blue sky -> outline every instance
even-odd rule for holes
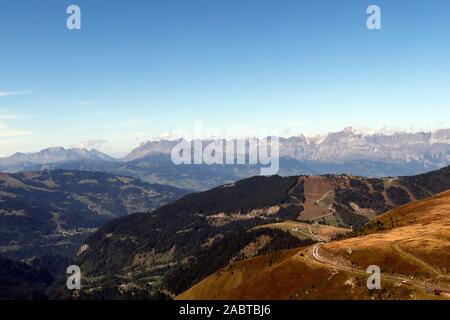
[[[138,143],[181,128],[192,129],[194,121],[202,121],[205,128],[226,129],[235,126],[274,129],[284,135],[306,134],[311,135],[340,130],[347,126],[370,130],[431,130],[450,126],[450,4],[448,0],[421,1],[309,0],[155,0],[73,1],[53,0],[0,0],[0,155],[9,155],[18,151],[34,151],[50,146],[94,146],[115,156],[122,156]],[[367,30],[366,25],[366,10],[369,4],[379,4],[382,14],[382,30]],[[82,13],[82,29],[69,31],[66,27],[66,8],[71,4],[79,5]]]

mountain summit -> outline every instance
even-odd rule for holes
[[[70,161],[78,161],[83,160],[104,162],[102,161],[115,161],[115,159],[101,152],[94,149],[89,150],[84,148],[72,148],[66,149],[62,147],[52,147],[33,153],[16,153],[9,157],[4,158],[0,158],[0,170],[11,171],[20,171],[30,169],[37,165],[42,165],[58,163]]]

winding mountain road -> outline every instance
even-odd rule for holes
[[[328,213],[324,215],[318,216],[311,219],[309,220],[313,221],[321,219],[326,217],[335,215],[336,211],[333,207],[333,204],[335,203],[331,203],[328,207],[329,213]],[[331,191],[326,192],[320,199],[316,201],[316,204],[318,204],[322,206],[326,206],[326,204],[323,204],[322,201],[327,197],[329,193],[334,192],[334,190],[329,190]]]
[[[425,269],[439,277],[440,276],[448,279],[449,277],[438,269],[424,261],[406,251],[399,246],[399,241],[396,241],[392,243],[392,248],[402,257],[407,260],[411,261],[411,263],[414,263],[420,265]]]
[[[322,244],[317,244],[312,247],[311,256],[315,261],[321,264],[331,268],[337,269],[355,274],[368,276],[369,274],[364,270],[355,267],[351,267],[344,265],[340,264],[338,261],[334,261],[325,257],[320,254],[320,249]],[[381,278],[387,280],[397,282],[415,287],[419,289],[422,289],[428,292],[439,291],[447,293],[450,293],[450,288],[442,286],[429,285],[427,281],[422,281],[400,276],[382,273]]]

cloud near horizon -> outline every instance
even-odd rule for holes
[[[73,145],[73,147],[89,149],[98,149],[108,142],[107,140],[101,139],[91,139],[93,140],[89,140],[83,141],[75,145]]]
[[[0,138],[11,138],[23,136],[31,134],[32,133],[28,131],[12,130],[7,128],[9,127],[0,124]]]
[[[14,91],[16,92],[8,91],[0,91],[0,97],[16,96],[32,94],[34,92],[32,91]]]

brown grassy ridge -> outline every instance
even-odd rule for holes
[[[418,201],[395,209],[379,217],[362,231],[367,235],[329,243],[324,247],[328,250],[350,259],[360,266],[375,264],[380,266],[386,272],[407,275],[446,283],[450,281],[450,190],[422,201]],[[348,253],[348,248],[352,248],[352,254]]]
[[[444,298],[427,292],[423,289],[405,285],[398,281],[383,281],[382,290],[368,290],[366,286],[367,276],[338,269],[318,263],[310,257],[311,247],[296,249],[234,263],[208,277],[179,296],[178,299],[425,299]],[[365,234],[358,237],[328,243],[323,246],[325,251],[337,256],[342,256],[363,270],[368,266],[374,264],[379,265],[382,272],[420,280],[428,280],[435,284],[449,285],[450,257],[450,190],[433,197],[397,208],[379,217],[370,225],[366,227]]]

